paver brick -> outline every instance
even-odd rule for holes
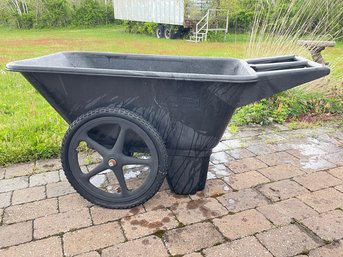
[[[308,218],[303,221],[303,224],[313,231],[317,235],[324,240],[329,241],[338,240],[343,238],[343,211],[339,210],[335,210],[330,212],[321,214],[321,215]]]
[[[173,214],[168,210],[164,209],[157,209],[159,210],[152,211],[145,213],[136,215],[132,217],[130,216],[124,218],[120,221],[124,230],[125,234],[128,239],[132,239],[140,237],[151,234],[159,230],[165,230],[177,227],[178,223],[175,218]]]
[[[201,223],[190,225],[185,227],[172,230],[166,232],[163,238],[168,249],[172,255],[180,255],[194,252],[203,248],[207,248],[224,241],[224,239],[211,223],[203,222],[205,223]]]
[[[44,185],[39,187],[27,188],[19,190],[14,191],[13,194],[12,199],[12,203],[13,205],[18,204],[26,203],[44,199],[46,197],[45,193],[45,189]]]
[[[315,172],[317,173],[312,173],[302,176],[295,177],[294,180],[305,187],[312,191],[315,191],[329,187],[335,186],[341,184],[343,184],[343,181],[333,176],[326,172]]]
[[[304,159],[308,158],[317,157],[322,155],[325,154],[325,151],[321,149],[316,145],[310,144],[304,144],[299,142],[292,147],[296,149],[292,149],[287,151],[287,152],[300,159]]]
[[[203,255],[202,254],[198,252],[194,252],[194,253],[187,254],[182,257],[203,257]]]
[[[222,142],[219,142],[212,150],[213,153],[220,152],[224,151],[229,149],[229,146],[228,146]]]
[[[257,136],[261,134],[265,133],[265,128],[260,126],[254,125],[247,127],[241,127],[238,132],[234,134],[236,136],[234,137],[243,138],[249,138]]]
[[[343,185],[341,185],[336,187],[335,188],[335,189],[343,193]]]
[[[219,229],[223,234],[225,236],[231,240],[246,236],[255,234],[255,233],[269,229],[272,227],[272,224],[260,213],[253,209],[231,215],[227,215],[221,218],[214,219],[213,222]]]
[[[4,193],[0,193],[0,208],[4,208],[9,206],[11,204],[11,200],[12,192],[8,192]]]
[[[171,206],[176,203],[187,202],[185,201],[190,201],[190,200],[189,196],[183,195],[179,195],[172,193],[169,191],[163,191],[155,194],[149,201],[144,204],[144,206],[147,211],[166,208]]]
[[[319,142],[319,146],[318,147],[323,150],[327,153],[334,153],[339,152],[343,149],[339,147],[340,142],[332,137],[331,137],[327,135],[323,135],[319,137],[321,138],[316,138],[320,140]]]
[[[35,219],[34,222],[34,238],[41,238],[49,236],[63,232],[66,232],[70,230],[73,230],[91,225],[91,220],[88,209],[78,209],[80,210],[75,210],[67,212],[54,214],[47,216]]]
[[[304,194],[308,192],[308,190],[296,183],[296,182],[288,180],[281,180],[283,181],[279,181],[267,184],[262,185],[259,190],[267,197],[273,201],[277,201],[286,199],[300,195]]]
[[[334,176],[341,180],[343,180],[343,166],[335,168],[327,171],[329,172],[329,173]]]
[[[214,175],[213,179],[214,178],[220,178],[231,175],[232,173],[232,171],[224,165],[222,164],[219,164],[215,165],[209,165],[208,171]],[[208,173],[207,179],[209,179],[209,175]]]
[[[244,143],[241,139],[237,139],[237,138],[235,139],[229,139],[221,141],[221,142],[227,146],[228,146],[228,149],[233,149],[240,148],[244,147]]]
[[[286,200],[272,204],[259,207],[256,209],[259,211],[268,219],[276,225],[285,225],[290,223],[294,219],[298,220],[302,220],[311,216],[317,215],[318,213],[308,206],[299,200],[295,198],[290,199]]]
[[[265,154],[256,156],[256,158],[262,161],[268,165],[270,166],[283,165],[296,165],[299,161],[299,160],[290,154],[286,152],[275,152],[277,153]]]
[[[8,224],[11,223],[29,220],[55,213],[57,213],[58,209],[57,208],[57,199],[55,198],[53,199],[48,199],[20,205],[11,206],[7,208],[6,209],[4,213],[4,223]]]
[[[34,172],[36,173],[40,173],[44,172],[57,170],[62,169],[61,160],[59,159],[43,159],[41,160],[37,160],[33,168]]]
[[[213,153],[210,158],[210,161],[214,164],[221,164],[234,160],[234,158],[229,155],[225,152],[216,152],[218,153]]]
[[[15,164],[4,169],[6,170],[5,177],[7,179],[17,177],[25,176],[29,175],[33,173],[33,163],[24,163],[22,164]]]
[[[206,198],[202,199],[194,200],[184,203],[177,203],[170,208],[174,213],[179,221],[185,224],[189,224],[198,222],[204,220],[210,219],[215,217],[222,216],[228,213],[227,209],[220,204],[216,199],[212,198]]]
[[[237,240],[212,247],[208,248],[203,251],[206,257],[244,257],[272,257],[271,253],[259,243],[257,239],[253,236],[249,236],[242,239]]]
[[[130,257],[134,256],[141,257],[168,257],[169,255],[161,239],[155,236],[149,236],[123,243],[107,248],[102,251],[102,257]]]
[[[325,189],[318,191],[298,196],[298,199],[302,200],[305,203],[313,208],[320,213],[325,212],[336,209],[337,208],[343,208],[343,194],[340,192],[332,188],[327,188],[329,189]]]
[[[218,200],[231,212],[237,212],[249,209],[268,204],[268,202],[264,196],[255,190],[253,189],[245,189],[237,192],[230,192],[222,196],[218,197]]]
[[[336,167],[336,165],[324,159],[320,156],[315,156],[317,157],[313,157],[306,159],[301,159],[300,162],[300,168],[305,171],[309,173],[334,168]]]
[[[0,180],[3,179],[4,179],[5,175],[5,170],[6,172],[5,168],[1,168],[0,166]]]
[[[86,200],[81,196],[77,193],[73,193],[71,194],[65,195],[58,198],[59,207],[59,211],[61,212],[65,212],[79,209],[83,209],[92,206],[92,203],[91,203]]]
[[[109,223],[103,224],[90,227],[71,232],[66,233],[63,237],[64,247],[64,251],[67,256],[70,256],[91,251],[108,247],[125,241],[123,234],[118,222],[111,222]]]
[[[270,182],[270,180],[258,172],[256,171],[251,171],[247,172],[234,174],[229,178],[229,186],[236,190],[239,190],[256,186],[257,185],[266,183]]]
[[[32,221],[27,222],[19,223],[18,223],[10,225],[6,225],[0,226],[0,248],[16,245],[27,242],[32,240]],[[1,256],[1,251],[0,254]]]
[[[282,180],[285,179],[301,175],[306,174],[306,173],[300,170],[300,169],[293,165],[287,164],[281,164],[279,165],[265,168],[258,170],[261,173],[265,176],[274,181]]]
[[[207,197],[217,197],[229,192],[229,191],[233,191],[232,190],[223,180],[219,179],[211,179],[213,180],[208,180],[206,183],[204,190],[200,191],[199,191],[194,195],[190,195],[191,199],[195,200]],[[227,177],[224,178],[224,179],[225,180]]]
[[[164,178],[164,180],[159,190],[159,192],[166,191],[164,190],[169,190],[169,185],[166,178],[165,180]]]
[[[246,148],[250,151],[257,155],[262,154],[269,154],[273,153],[277,151],[277,149],[274,145],[270,144],[267,144],[264,143],[260,144],[256,144],[250,145]]]
[[[274,131],[270,131],[270,133],[267,133],[259,135],[257,138],[262,140],[262,142],[268,143],[268,146],[272,146],[273,148],[271,149],[276,149],[273,151],[277,151],[276,147],[274,145],[276,142],[285,141],[285,138],[280,135]]]
[[[24,188],[28,187],[28,178],[26,177],[19,177],[15,178],[7,179],[0,180],[0,193],[5,192],[7,192]]]
[[[49,184],[45,187],[47,187],[47,196],[48,198],[61,196],[66,195],[70,193],[74,193],[75,191],[69,183],[70,182],[59,182],[57,183]]]
[[[106,223],[106,222],[118,220],[124,217],[136,215],[145,212],[143,207],[139,206],[131,209],[121,209],[123,210],[115,209],[111,209],[103,208],[99,206],[94,206],[90,208],[92,219],[94,223],[95,224],[99,224]]]
[[[259,160],[253,157],[249,157],[251,158],[247,158],[239,160],[232,161],[226,164],[227,167],[235,173],[240,173],[248,171],[255,170],[267,167],[268,166]]]
[[[233,149],[226,151],[227,153],[235,159],[242,159],[252,157],[256,156],[255,155],[255,154],[251,152],[244,148],[236,148],[238,149]]]
[[[60,179],[60,181],[64,182],[67,181],[68,181],[63,170],[62,169],[58,171]]]
[[[51,183],[55,183],[59,181],[60,180],[59,176],[58,171],[53,171],[51,172],[46,172],[32,175],[29,180],[30,182],[30,187],[45,185]]]
[[[256,236],[260,241],[274,256],[283,257],[293,256],[305,252],[307,252],[312,249],[319,247],[321,244],[313,239],[308,235],[304,232],[299,229],[296,225],[290,225],[281,227],[264,232]]]
[[[324,246],[316,249],[312,250],[309,254],[310,257],[343,257],[343,241],[339,241],[341,242],[335,242],[329,245]]]
[[[343,166],[343,151],[339,152],[330,154],[324,156],[323,158],[334,164],[338,165]]]
[[[46,239],[34,241],[16,246],[11,247],[5,250],[0,250],[0,256],[3,257],[47,257],[45,256],[52,257],[61,257],[63,256],[62,251],[61,239],[58,237],[51,237]]]
[[[95,251],[91,251],[91,252],[84,253],[73,256],[75,257],[100,257],[100,254],[99,253]]]

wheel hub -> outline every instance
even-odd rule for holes
[[[111,159],[108,161],[108,165],[111,167],[113,167],[117,165],[117,161],[115,159]]]

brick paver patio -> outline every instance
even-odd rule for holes
[[[16,165],[0,169],[0,257],[57,256],[102,257],[125,256],[179,256],[198,257],[202,256],[259,257],[269,256],[284,257],[288,256],[335,257],[343,257],[343,132],[333,126],[329,128],[324,128],[289,130],[283,126],[258,127],[241,128],[235,135],[227,132],[213,153],[209,170],[207,186],[204,191],[190,196],[178,196],[170,193],[166,185],[146,204],[130,210],[110,210],[95,206],[82,198],[72,189],[63,174],[59,160],[43,160],[33,163]]]

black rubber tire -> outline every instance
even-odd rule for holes
[[[61,156],[62,165],[66,176],[68,180],[75,190],[82,196],[89,201],[95,204],[106,208],[117,209],[128,209],[144,203],[153,196],[154,196],[161,186],[165,178],[167,172],[168,156],[166,148],[162,139],[154,127],[142,117],[130,111],[120,108],[100,108],[88,112],[82,115],[73,122],[66,133],[62,143]],[[126,202],[119,202],[115,199],[111,200],[106,200],[95,194],[90,193],[91,190],[89,190],[76,179],[70,166],[69,154],[72,140],[76,132],[83,126],[89,122],[104,117],[110,117],[122,119],[128,122],[136,125],[145,132],[152,142],[156,150],[158,157],[158,169],[153,180],[148,189],[147,189],[140,195]]]
[[[164,37],[167,39],[173,39],[174,37],[174,35],[170,27],[166,27],[164,30]]]
[[[164,30],[166,28],[162,25],[158,25],[155,31],[155,34],[158,39],[162,38],[164,35]]]

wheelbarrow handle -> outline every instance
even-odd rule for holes
[[[324,65],[311,61],[299,56],[279,56],[277,57],[272,57],[252,59],[245,60],[248,64],[256,73],[258,77],[268,77],[278,75],[292,76],[295,75],[299,76],[302,74],[321,73],[323,72],[329,75],[330,69]]]

